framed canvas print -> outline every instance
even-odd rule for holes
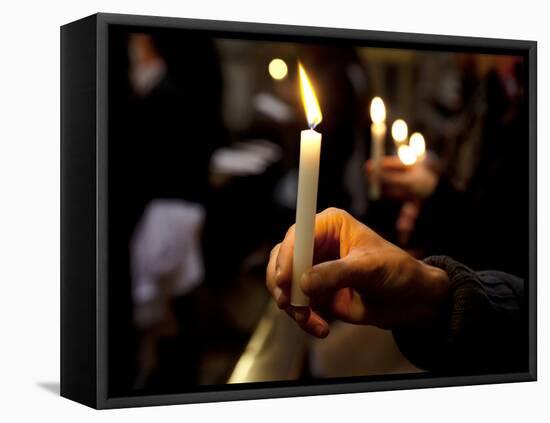
[[[92,407],[105,408],[526,381],[536,380],[536,42],[528,41],[366,31],[107,14],[97,14],[61,27],[61,395]]]

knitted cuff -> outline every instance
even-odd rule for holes
[[[393,331],[396,342],[402,353],[414,364],[418,367],[426,370],[444,372],[450,370],[457,371],[465,371],[474,370],[479,359],[477,346],[483,343],[478,342],[483,335],[483,320],[488,312],[488,299],[478,275],[468,267],[446,256],[434,256],[424,259],[425,263],[442,269],[448,274],[450,284],[448,300],[442,305],[437,317],[430,327],[397,329]]]

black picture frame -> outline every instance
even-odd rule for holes
[[[528,41],[327,28],[98,13],[61,27],[61,395],[97,409],[141,406],[346,393],[530,381],[537,379],[536,299],[537,291],[536,255],[537,243],[537,161],[537,42]],[[125,25],[139,27],[177,28],[208,31],[216,34],[282,40],[335,40],[379,46],[435,50],[522,54],[527,58],[529,126],[529,279],[527,289],[529,320],[529,367],[528,372],[469,376],[432,377],[420,375],[352,378],[305,385],[272,382],[236,385],[193,393],[127,397],[109,397],[107,387],[107,235],[108,231],[107,196],[108,183],[107,164],[107,123],[108,33],[110,25]]]

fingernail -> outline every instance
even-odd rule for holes
[[[307,310],[303,309],[296,309],[292,311],[293,316],[296,321],[301,323],[305,321],[307,317]]]
[[[279,303],[282,294],[282,290],[280,288],[276,287],[275,287],[273,291],[274,296],[277,303]]]
[[[322,338],[326,337],[328,334],[328,328],[324,327],[326,326],[319,325],[314,328],[315,335],[321,338]]]

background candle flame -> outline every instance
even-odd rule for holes
[[[406,122],[402,119],[397,119],[393,124],[391,129],[391,133],[394,140],[396,142],[400,143],[405,141],[408,135],[408,128]]]
[[[425,153],[426,149],[425,140],[421,133],[417,132],[414,132],[410,137],[409,141],[409,145],[413,150],[418,158],[419,157],[420,157]]]
[[[402,163],[408,166],[412,165],[417,161],[417,157],[414,150],[408,145],[401,145],[398,149],[398,156]]]
[[[386,113],[385,106],[383,101],[380,97],[376,97],[372,99],[370,106],[370,114],[372,122],[376,124],[384,122],[386,118]]]
[[[300,85],[302,99],[309,127],[313,130],[322,120],[322,115],[319,104],[311,83],[301,63],[298,64],[299,69]]]

